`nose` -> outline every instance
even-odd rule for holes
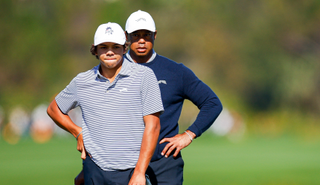
[[[138,43],[145,43],[145,39],[142,37],[140,37],[138,41]]]
[[[110,56],[114,55],[114,52],[110,49],[106,51],[106,55]]]

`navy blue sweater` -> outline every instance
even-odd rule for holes
[[[181,112],[184,100],[187,99],[194,103],[200,110],[195,122],[187,129],[195,133],[197,137],[198,137],[212,125],[222,110],[222,105],[219,99],[213,91],[204,83],[199,79],[196,76],[191,70],[181,63],[179,64],[169,59],[157,54],[153,61],[141,64],[149,67],[154,71],[159,83],[163,104],[165,111],[160,117],[161,130],[159,137],[159,141],[164,138],[173,137],[179,133],[179,127],[178,122]],[[151,161],[159,160],[162,157],[161,153],[167,143],[162,144],[157,146],[154,154]]]

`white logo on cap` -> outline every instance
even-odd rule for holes
[[[144,18],[140,18],[135,21],[137,22],[142,21],[146,21],[146,19]]]
[[[111,27],[107,27],[105,33],[106,34],[110,35],[114,32],[113,31]]]

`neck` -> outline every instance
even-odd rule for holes
[[[101,75],[108,79],[110,82],[110,83],[114,81],[115,77],[117,76],[121,69],[123,61],[120,64],[113,68],[108,68],[103,65],[100,65],[100,69],[99,70]]]

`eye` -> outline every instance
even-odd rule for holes
[[[152,37],[152,33],[150,32],[146,33],[143,35],[144,38],[149,39]]]
[[[138,34],[134,34],[131,36],[135,37],[139,37],[139,35]]]

